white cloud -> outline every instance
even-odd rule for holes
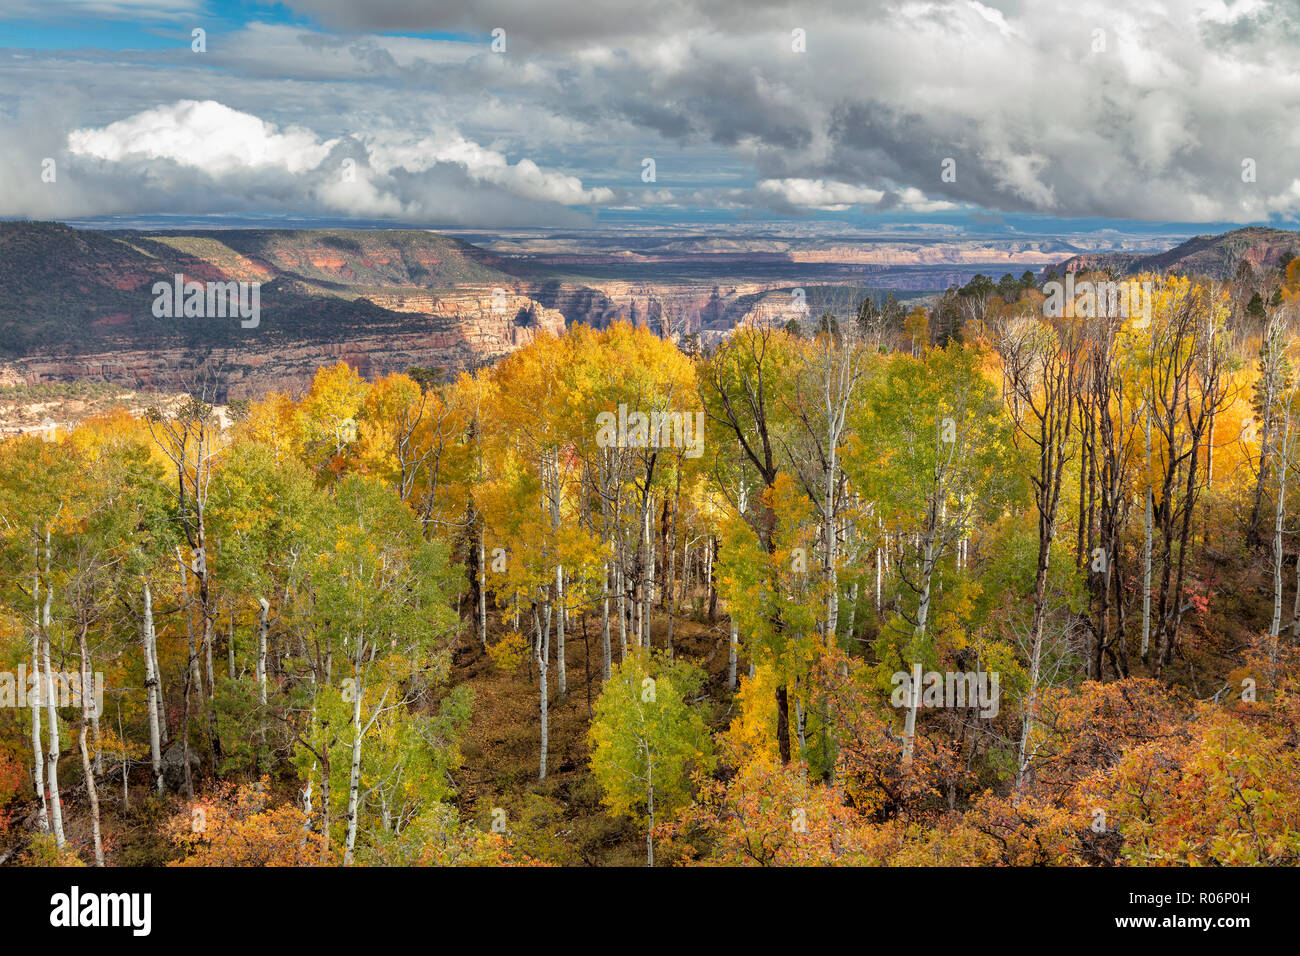
[[[1268,0],[1223,0],[1210,0],[1196,13],[1196,19],[1223,24],[1230,24],[1242,18],[1252,16],[1261,12],[1268,8],[1269,4]]]
[[[585,188],[578,177],[543,169],[531,159],[523,158],[512,165],[505,155],[458,135],[443,135],[415,140],[395,140],[392,136],[377,137],[368,147],[371,165],[379,172],[387,173],[397,168],[413,171],[427,170],[437,163],[457,164],[474,180],[498,185],[525,199],[569,205],[604,204],[614,200],[614,192],[606,187]]]
[[[958,204],[942,200],[931,200],[920,190],[913,187],[907,187],[898,192],[899,201],[902,206],[910,211],[920,213],[928,213],[952,210],[958,208]]]
[[[840,182],[831,182],[821,179],[786,178],[761,180],[757,185],[758,191],[771,194],[791,205],[830,211],[843,211],[855,205],[874,205],[886,196],[883,190],[860,187]]]
[[[1002,12],[984,5],[976,0],[967,0],[968,4],[980,17],[997,28],[1000,34],[1005,38],[1019,37],[1023,36],[1008,24]]]
[[[97,129],[76,129],[68,135],[68,149],[74,154],[115,162],[133,158],[170,160],[217,177],[238,171],[274,167],[294,174],[318,167],[337,141],[322,142],[309,130],[291,127],[280,133],[275,125],[213,101],[186,100],[142,112]]]
[[[450,129],[422,137],[411,131],[387,129],[326,139],[311,130],[298,126],[281,127],[215,101],[184,100],[137,113],[100,128],[80,128],[67,135],[68,149],[72,156],[120,166],[122,174],[138,178],[142,169],[172,181],[156,164],[167,161],[255,198],[287,202],[351,216],[398,219],[443,218],[460,207],[441,194],[469,183],[524,203],[550,203],[565,206],[607,204],[616,198],[608,187],[585,188],[579,177],[545,168],[527,157],[511,163],[504,153],[483,146]]]
[[[942,200],[930,200],[921,189],[910,187],[889,191],[842,182],[819,179],[785,178],[761,180],[756,186],[759,193],[771,196],[788,205],[825,211],[845,211],[855,206],[878,206],[887,200],[888,208],[900,208],[917,213],[929,213],[958,209],[958,204]]]

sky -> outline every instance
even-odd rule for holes
[[[477,0],[229,0],[0,0],[0,217],[140,223],[156,219],[398,223],[435,227],[584,229],[619,225],[799,222],[868,229],[943,229],[1043,234],[1064,230],[1215,231],[1251,223],[1294,227],[1300,216],[1300,6],[1293,0],[1074,0],[824,0],[795,4],[773,0]]]

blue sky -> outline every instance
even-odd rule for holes
[[[1110,230],[1137,235],[1209,233],[1252,222],[1292,227],[1300,213],[1297,52],[1300,24],[1294,5],[1257,0],[1134,0],[1130,3],[949,0],[825,0],[807,5],[765,0],[598,0],[516,3],[499,0],[287,0],[283,3],[143,0],[11,0],[0,13],[0,216],[88,220],[161,216],[350,220],[470,228],[601,228],[642,223],[808,222],[869,230],[948,228],[979,234],[1064,235]],[[206,31],[203,51],[191,49],[194,29]]]
[[[203,3],[173,5],[149,3],[134,6],[91,3],[77,4],[33,4],[25,10],[18,4],[13,5],[23,14],[9,17],[0,9],[0,47],[35,50],[63,50],[85,48],[104,50],[158,50],[176,47],[177,41],[189,42],[191,23],[205,27],[209,34],[235,34],[250,21],[320,30],[320,23],[308,13],[297,12],[282,3],[246,2],[242,0],[213,0]],[[403,35],[465,42],[482,38],[469,33],[446,31],[402,31]],[[77,14],[75,20],[69,20],[69,7]]]

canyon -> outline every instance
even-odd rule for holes
[[[201,378],[212,384],[219,404],[256,397],[273,390],[301,392],[321,366],[343,360],[370,379],[419,366],[449,375],[488,364],[544,334],[559,334],[575,322],[600,328],[620,319],[712,346],[740,324],[797,320],[829,306],[851,312],[864,296],[893,292],[905,304],[922,301],[981,272],[992,277],[1065,268],[1199,265],[1221,271],[1230,257],[1272,262],[1295,234],[1200,237],[1178,246],[1160,239],[928,237],[820,235],[802,226],[783,233],[741,228],[689,235],[654,229],[613,234],[442,234],[416,229],[83,229],[60,223],[0,221],[0,389],[97,382],[135,394],[183,392]],[[260,283],[261,318],[256,328],[241,328],[237,319],[154,317],[151,288],[177,274],[187,281]]]
[[[319,367],[342,360],[370,379],[418,366],[452,373],[488,363],[544,334],[562,334],[566,326],[562,313],[514,290],[515,278],[492,267],[492,256],[456,240],[420,231],[322,231],[244,230],[189,234],[74,230],[59,223],[0,223],[0,384],[33,386],[72,381],[101,382],[141,391],[182,392],[200,377],[215,384],[214,400],[222,403],[260,395],[272,390],[301,391]],[[260,283],[261,317],[256,328],[242,328],[238,319],[153,316],[153,285],[176,274],[195,282],[242,281]]]

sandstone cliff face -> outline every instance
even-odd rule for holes
[[[94,394],[37,396],[20,392],[0,396],[0,439],[20,435],[31,435],[49,440],[55,440],[87,419],[121,409],[138,418],[156,410],[167,416],[172,416],[187,399],[186,395],[150,393],[104,386],[96,389]],[[221,427],[226,428],[230,423],[228,408],[219,405],[213,410]],[[7,370],[0,367],[0,377]]]
[[[320,366],[343,359],[372,377],[418,365],[454,369],[480,364],[526,344],[537,334],[563,332],[564,318],[514,287],[515,278],[493,266],[494,257],[462,241],[421,230],[78,230],[60,223],[0,223],[0,360],[10,385],[78,381],[161,391],[184,389],[202,368],[213,373],[223,400],[305,385]],[[177,275],[182,281],[259,283],[258,321],[250,326],[202,308],[180,310],[154,294],[159,282],[167,289]]]
[[[259,396],[271,391],[304,391],[319,368],[343,360],[369,380],[416,366],[441,367],[451,371],[476,367],[530,343],[540,334],[562,335],[565,329],[564,315],[525,296],[513,294],[494,298],[489,289],[473,289],[450,294],[394,295],[382,306],[410,317],[403,324],[345,332],[340,341],[309,341],[286,343],[250,332],[238,346],[197,349],[182,347],[120,350],[77,354],[42,353],[14,360],[2,370],[6,382],[32,385],[77,380],[103,381],[134,389],[170,391],[184,389],[202,369],[211,369],[220,384],[218,398],[222,402]]]
[[[568,322],[603,328],[617,321],[626,321],[659,331],[666,326],[678,332],[691,333],[730,329],[745,316],[761,296],[773,289],[789,288],[792,283],[744,281],[721,283],[694,281],[605,281],[584,285],[559,284],[524,286],[530,296],[563,313]]]

